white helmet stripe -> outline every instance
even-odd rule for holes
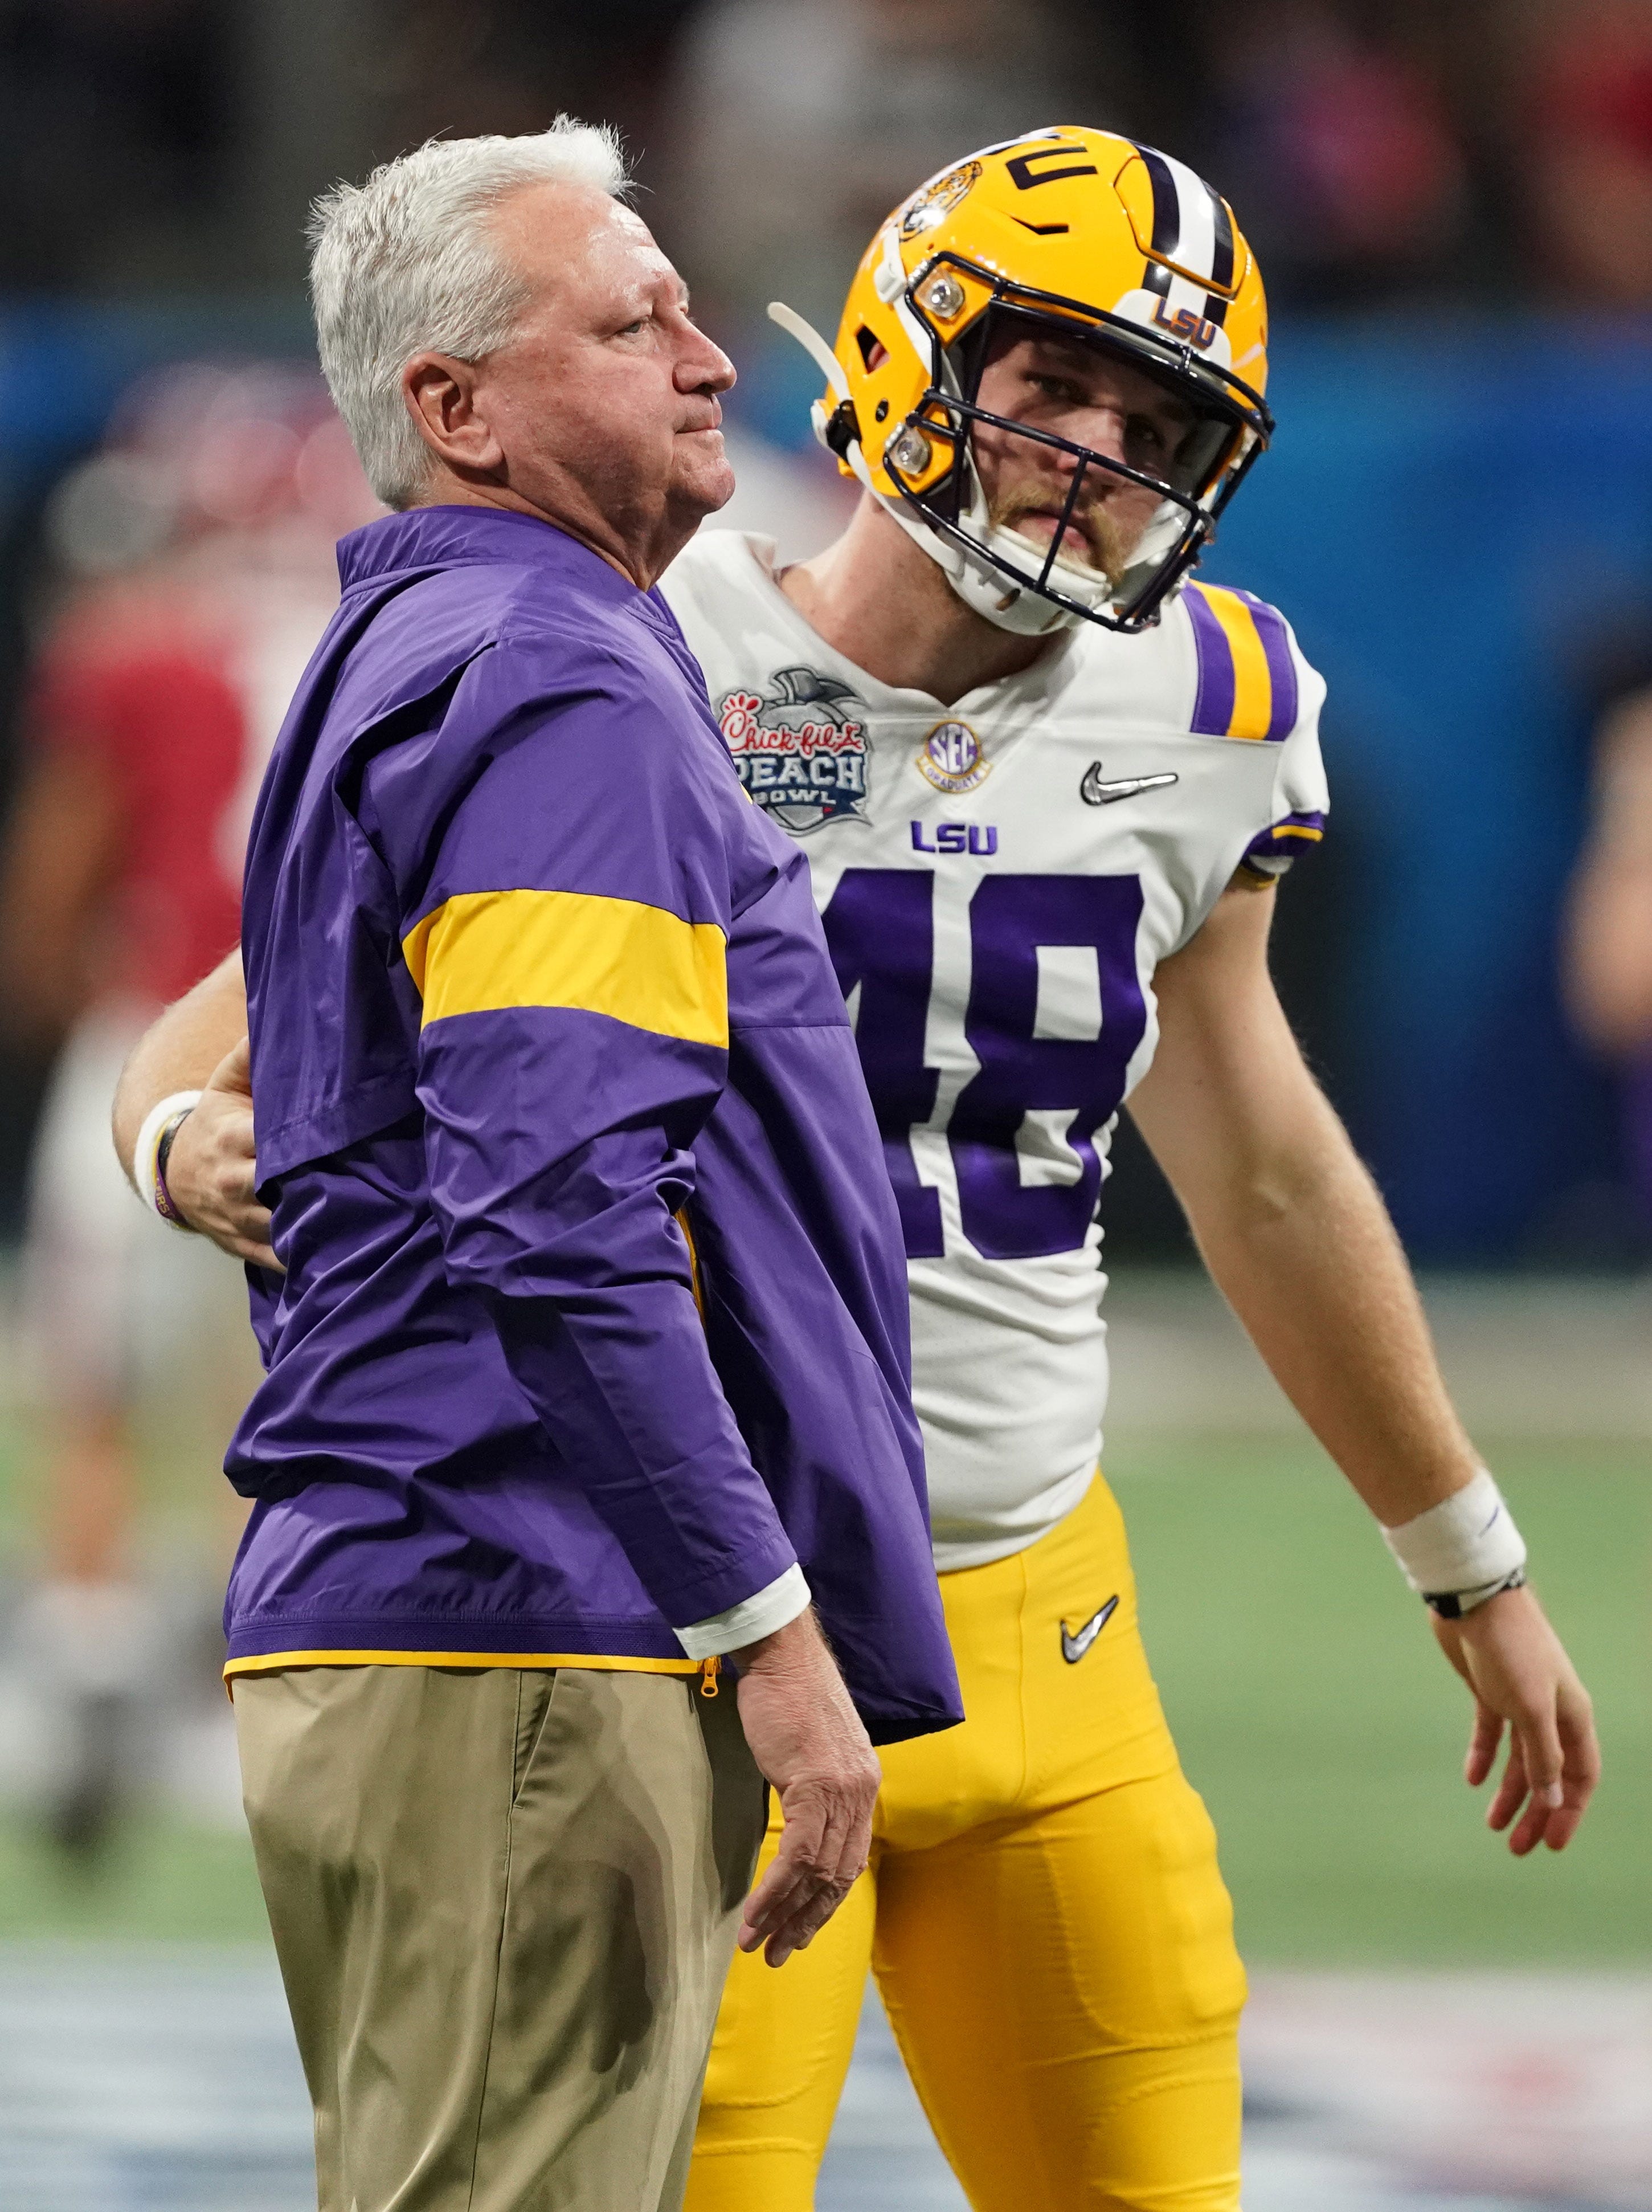
[[[1212,275],[1216,242],[1215,222],[1212,195],[1203,180],[1182,163],[1167,156],[1160,156],[1174,185],[1178,210],[1177,235],[1175,244],[1163,252],[1192,276],[1209,277]]]
[[[1226,208],[1215,191],[1185,164],[1151,148],[1138,144],[1137,150],[1148,173],[1153,197],[1152,252],[1225,292],[1232,281],[1234,254],[1233,232]],[[1219,324],[1225,313],[1226,300],[1216,293],[1202,312]],[[1150,274],[1146,280],[1149,289],[1163,291],[1163,281]]]
[[[1185,164],[1151,148],[1139,144],[1136,149],[1148,173],[1153,198],[1152,252],[1213,288],[1196,312],[1218,326],[1225,319],[1234,263],[1234,234],[1226,207],[1214,190]],[[1150,259],[1143,283],[1147,289],[1169,298],[1174,287],[1163,264]],[[1186,303],[1180,295],[1174,304]]]

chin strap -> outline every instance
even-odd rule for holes
[[[847,376],[839,361],[822,335],[799,313],[784,303],[774,301],[766,309],[769,319],[802,346],[820,369],[840,405],[847,405],[854,419]],[[887,500],[873,483],[861,448],[858,428],[840,450],[829,438],[829,418],[822,403],[811,403],[811,417],[816,440],[833,455],[845,462],[861,485],[928,551],[928,533],[900,511],[898,504]]]
[[[891,499],[873,483],[860,443],[858,428],[840,453],[828,440],[828,416],[820,401],[811,405],[811,422],[817,441],[837,458],[841,457],[863,487],[916,544],[936,561],[951,580],[956,577],[963,557],[906,511],[903,502]],[[841,404],[849,401],[847,380],[841,365],[823,337],[800,314],[778,301],[768,305],[768,318],[799,343],[816,363]]]
[[[799,343],[813,360],[840,402],[850,398],[847,375],[835,354],[823,337],[801,315],[783,302],[771,301],[767,309],[768,318]]]

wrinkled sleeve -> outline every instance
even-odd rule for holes
[[[707,787],[704,752],[615,665],[515,691],[509,656],[496,654],[468,678],[452,718],[487,733],[442,822],[427,878],[404,927],[403,955],[422,1002],[417,1083],[426,1120],[428,1181],[451,1278],[480,1294],[507,1358],[563,1463],[614,1530],[655,1603],[678,1628],[738,1605],[786,1572],[796,1556],[741,1438],[708,1352],[681,1212],[694,1190],[693,1143],[726,1082],[729,890],[715,789]]]

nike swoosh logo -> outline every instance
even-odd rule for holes
[[[1173,786],[1180,781],[1176,773],[1169,772],[1105,781],[1101,775],[1102,763],[1095,762],[1086,771],[1080,783],[1080,796],[1085,803],[1098,806],[1111,804],[1145,792]]]
[[[1075,1632],[1070,1632],[1064,1621],[1061,1625],[1062,1656],[1069,1664],[1076,1664],[1087,1654],[1120,1603],[1116,1594],[1108,1601]]]

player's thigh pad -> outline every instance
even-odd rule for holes
[[[1046,2204],[1102,2212],[1230,2212],[1238,2203],[1239,2086],[1236,2033],[1245,1989],[1208,1815],[1181,1772],[1139,1636],[1127,1545],[1116,1501],[1099,1477],[1084,1503],[1039,1544],[998,1565],[942,1578],[968,1719],[962,1729],[886,1751],[875,1969],[893,2024],[936,2131],[979,2212]]]
[[[806,1950],[795,1954],[777,1971],[756,1954],[737,1953],[723,1991],[705,2082],[683,2212],[811,2212],[816,2180],[851,2058],[870,1966],[875,1903],[875,1875],[869,1869]],[[776,1807],[761,1856],[758,1878],[774,1860],[781,1826]]]
[[[1029,2204],[1092,2212],[1230,2212],[1239,2205],[1240,2089],[1236,2031],[1245,1990],[1210,1821],[1198,1796],[1175,1768],[1156,1777],[1104,1790],[1016,1826],[888,1861],[883,1871],[875,1966],[891,2021],[937,2136],[978,2212],[1023,2212]]]

